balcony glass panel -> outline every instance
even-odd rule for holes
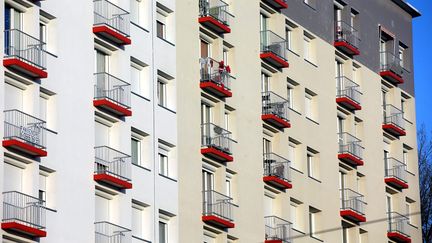
[[[281,179],[289,182],[291,181],[290,168],[290,161],[276,154],[272,153],[266,153],[262,156],[264,156],[264,176],[275,176]]]
[[[358,159],[362,159],[363,157],[363,152],[364,148],[361,145],[361,140],[348,133],[344,132],[346,133],[342,133],[338,134],[339,138],[339,154],[345,154],[347,153],[352,155],[358,158]]]
[[[232,198],[220,193],[213,190],[205,190],[207,191],[203,191],[203,215],[206,216],[216,216],[230,222],[233,222],[233,207]]]
[[[204,123],[206,124],[202,124],[201,129],[202,139],[201,144],[202,142],[202,147],[206,147],[213,148],[217,149],[223,152],[228,154],[232,154],[232,145],[233,141],[231,137],[231,132],[228,131],[218,126],[211,123]]]
[[[335,41],[338,42],[345,42],[354,47],[358,49],[360,41],[359,34],[359,33],[354,27],[347,23],[343,21],[337,21],[335,25]]]
[[[364,196],[350,189],[341,189],[341,201],[342,205],[341,206],[341,210],[350,210],[355,212],[361,215],[364,215],[365,211],[365,207]]]
[[[359,90],[359,85],[353,81],[344,76],[339,76],[341,77],[336,77],[338,86],[337,89],[337,98],[341,98],[345,97],[350,99],[356,103],[360,105],[362,93]]]
[[[228,7],[229,5],[223,1],[219,0],[199,0],[199,4],[200,16],[201,17],[211,16],[212,17],[221,23],[229,27],[232,17],[233,19],[233,15],[228,12]]]
[[[268,92],[263,92],[262,95],[262,114],[265,115],[270,115],[268,114],[274,115],[286,121],[289,121],[289,101],[280,96],[270,91]]]
[[[389,105],[384,106],[384,124],[390,124],[394,125],[403,130],[405,129],[405,122],[403,112],[399,109],[392,105],[388,104]]]
[[[403,68],[401,64],[402,61],[394,54],[391,52],[387,51],[385,52],[380,52],[380,70],[381,72],[390,71],[401,77],[402,77],[403,73]]]
[[[111,148],[106,146],[95,147],[95,163],[94,174],[106,174],[117,178],[126,181],[130,181],[131,175],[130,176],[131,170],[131,158],[130,156]]]
[[[385,176],[386,177],[391,177],[396,178],[406,183],[407,181],[407,176],[406,165],[402,162],[394,158],[387,158],[385,162],[386,167]]]
[[[273,32],[269,30],[265,30],[267,31],[261,31],[261,42],[260,49],[261,53],[272,53],[286,61],[287,61],[286,54],[286,49],[287,44],[285,39]]]
[[[103,221],[105,222],[96,222],[95,225],[95,243],[121,243],[126,242],[126,234],[131,231],[130,230],[120,226],[107,222]]]
[[[201,77],[200,81],[203,82],[212,82],[221,87],[227,90],[230,90],[231,82],[231,78],[229,67],[224,65],[223,61],[219,62],[209,57],[205,58],[201,58],[200,61],[200,73]]]
[[[283,243],[291,243],[292,231],[292,224],[289,222],[285,220],[275,216],[267,216],[264,218],[265,222],[265,237],[266,241],[280,241]]]
[[[95,85],[95,92],[94,96],[95,100],[104,99],[110,100],[111,102],[129,109],[131,101],[131,85],[128,83],[105,72],[103,72],[94,74],[96,84]]]

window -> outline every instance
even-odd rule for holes
[[[23,186],[23,178],[24,170],[21,168],[11,164],[5,162],[4,164],[3,177],[4,178],[3,191],[21,191]]]
[[[110,222],[110,208],[111,200],[110,196],[100,191],[97,191],[95,197],[95,221],[97,222],[106,221]]]
[[[145,97],[149,97],[150,96],[149,83],[149,79],[148,66],[134,58],[131,58],[131,76],[130,81],[131,87],[131,91],[137,94]]]
[[[291,167],[299,171],[303,171],[303,169],[299,159],[298,158],[299,153],[298,151],[300,143],[297,141],[291,138],[289,138],[288,154],[288,158],[291,163]]]
[[[44,22],[40,21],[39,26],[39,38],[41,42],[46,43],[47,43],[47,24]]]
[[[144,4],[143,0],[130,0],[130,10],[131,22],[132,22],[138,25],[143,25],[145,20],[144,11]]]
[[[303,223],[304,220],[302,216],[302,211],[303,203],[297,200],[298,199],[291,198],[290,201],[290,222],[292,223],[292,227],[297,230],[302,231],[304,230]]]
[[[56,99],[55,94],[50,91],[41,88],[40,92],[39,101],[39,118],[44,121],[46,122],[46,124],[47,128],[51,129],[55,129],[56,128],[55,119],[55,97]]]
[[[411,155],[412,147],[409,146],[405,144],[403,144],[403,156],[402,161],[405,165],[408,172],[413,173],[416,169],[416,164],[411,162]]]
[[[145,226],[144,217],[144,213],[145,207],[144,205],[133,202],[132,203],[132,235],[140,238],[144,238],[144,224]]]
[[[4,101],[5,110],[15,109],[22,110],[24,107],[24,97],[25,89],[24,91],[22,86],[18,87],[18,85],[10,83],[5,83],[4,86],[5,90],[4,91],[4,98],[3,103]]]
[[[272,144],[270,140],[265,138],[263,138],[263,154],[271,153],[272,151]]]
[[[317,110],[318,110],[316,106],[317,102],[316,101],[316,94],[311,91],[307,89],[305,91],[305,114],[306,118],[308,118],[314,121],[318,120],[317,119]]]
[[[286,27],[285,32],[285,36],[287,48],[288,50],[292,50],[292,29],[290,27]]]
[[[404,58],[405,48],[401,46],[399,46],[398,53],[398,55],[400,62],[401,67],[405,67],[404,64]]]
[[[166,38],[166,33],[165,24],[159,21],[157,21],[157,37],[164,39]]]
[[[309,207],[309,228],[310,236],[314,238],[318,238],[318,234],[317,234],[319,226],[319,216],[320,210],[317,209],[312,207]]]
[[[95,73],[109,73],[109,55],[99,50],[95,50]]]
[[[23,17],[23,13],[7,4],[5,6],[5,30],[15,29],[22,30]]]
[[[262,92],[266,92],[270,91],[270,76],[264,73],[261,74],[262,91]]]
[[[267,25],[268,25],[267,23],[268,17],[261,13],[260,14],[260,31],[266,31],[267,29]]]
[[[416,225],[419,219],[419,215],[414,212],[418,211],[415,209],[415,204],[416,202],[410,198],[406,197],[405,202],[405,211],[406,216],[408,219],[408,223],[412,225]]]
[[[315,179],[319,179],[319,165],[318,152],[310,148],[308,148],[307,151],[307,162],[308,172],[308,176]]]
[[[289,108],[293,109],[293,105],[294,95],[293,93],[294,91],[292,86],[288,85],[287,88],[287,96],[288,104]]]
[[[210,43],[201,39],[200,41],[201,53],[201,58],[204,58],[211,57],[211,47]]]
[[[298,93],[299,95],[298,91],[299,83],[289,78],[287,78],[287,99],[289,104],[289,108],[295,110],[299,107],[295,107],[297,106]]]
[[[46,201],[47,185],[47,176],[42,174],[39,174],[39,187],[38,198],[43,201]]]
[[[157,83],[157,87],[158,103],[161,106],[166,107],[167,105],[167,98],[166,83],[159,79],[158,79]]]
[[[229,129],[230,127],[230,112],[226,110],[224,112],[224,130],[225,128],[228,132],[230,129]]]
[[[227,177],[226,176],[225,182],[226,186],[225,184],[226,188],[226,196],[231,197],[232,197],[232,191],[231,178]]]
[[[159,174],[164,176],[169,177],[168,160],[168,156],[165,154],[160,153],[158,154],[159,158]]]
[[[169,21],[169,16],[172,11],[167,8],[159,3],[157,3],[156,23],[156,24],[157,37],[167,40],[168,38],[167,33],[167,25]]]
[[[201,108],[201,124],[213,123],[212,122],[212,106],[207,103],[203,102],[202,101]]]
[[[159,221],[159,243],[168,243],[168,227],[167,223],[163,221]]]
[[[304,42],[304,57],[306,60],[310,60],[311,44],[311,42],[310,38],[305,35],[304,36],[303,40]]]
[[[142,147],[140,139],[137,138],[132,136],[131,139],[131,154],[132,164],[139,165],[143,164],[142,163],[141,158],[141,147]]]

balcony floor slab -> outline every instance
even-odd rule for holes
[[[9,231],[13,231],[18,232],[22,234],[29,235],[27,236],[38,238],[45,237],[47,236],[47,232],[43,230],[28,226],[21,223],[15,222],[6,222],[1,224],[1,228],[4,230]]]
[[[29,144],[16,139],[10,139],[6,140],[3,140],[2,142],[2,146],[6,148],[9,148],[17,150],[27,154],[34,157],[46,157],[47,155],[47,151],[44,150],[36,147]]]
[[[21,73],[34,79],[38,79],[46,78],[48,77],[48,73],[41,68],[35,66],[23,61],[18,58],[8,58],[3,60],[3,65],[6,67],[14,70]]]

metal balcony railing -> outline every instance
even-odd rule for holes
[[[363,216],[365,213],[365,207],[366,203],[364,201],[364,196],[350,189],[341,189],[341,201],[342,205],[341,206],[341,210],[351,210]]]
[[[102,25],[106,25],[110,27],[124,36],[129,37],[130,35],[130,14],[126,11],[112,3],[106,0],[93,0],[94,6],[94,26]]]
[[[8,110],[4,111],[4,140],[15,139],[20,141],[31,145],[40,149],[45,149],[46,147],[45,143],[46,139],[46,129],[45,127],[46,123],[42,120],[35,117],[22,112],[18,110],[14,109],[15,110]]]
[[[276,216],[267,216],[264,218],[265,222],[265,240],[281,241],[283,243],[291,243],[292,231],[292,225],[291,223]]]
[[[394,54],[393,53],[388,51],[383,51],[385,52],[380,52],[380,71],[382,72],[386,71],[390,71],[401,77],[402,77],[403,73],[403,68],[401,64],[401,60]]]
[[[199,3],[200,17],[204,17],[208,16],[212,17],[221,23],[227,26],[229,26],[232,18],[234,17],[228,10],[229,5],[223,1],[221,0],[199,0]]]
[[[234,206],[232,202],[232,198],[220,193],[213,190],[205,190],[207,191],[203,191],[203,215],[206,216],[216,216],[225,220],[232,222],[234,221],[233,216],[233,208]]]
[[[130,232],[130,230],[120,226],[104,221],[102,222],[96,222],[95,225],[95,243],[125,243],[126,241],[126,233]]]
[[[215,148],[219,150],[228,154],[232,154],[232,143],[234,142],[231,137],[231,132],[228,131],[224,129],[223,128],[211,123],[206,123],[201,125],[202,142],[202,147],[210,147]]]
[[[3,218],[2,223],[8,223],[13,222],[25,225],[26,226],[38,229],[44,229],[46,226],[46,211],[45,202],[38,198],[27,195],[20,192],[14,191],[9,191],[7,192],[3,192]]]
[[[209,57],[205,58],[200,58],[200,74],[201,76],[200,81],[202,82],[206,82],[210,81],[223,88],[227,90],[230,90],[231,82],[231,78],[232,78],[229,72],[223,62],[219,62]]]
[[[385,173],[385,177],[393,177],[402,181],[406,183],[407,181],[407,176],[406,165],[402,162],[394,158],[389,158],[385,159],[385,164],[386,168]]]
[[[338,134],[339,140],[339,154],[345,154],[347,153],[352,155],[358,158],[358,159],[362,159],[363,157],[363,152],[364,148],[361,145],[361,140],[360,140],[354,136],[346,132],[345,132]]]
[[[94,74],[96,84],[95,85],[95,92],[94,96],[95,100],[103,99],[107,99],[117,104],[129,109],[131,101],[131,85],[128,83],[107,73],[103,72]]]
[[[131,175],[131,158],[130,156],[111,148],[106,146],[95,147],[95,163],[94,174],[106,174],[117,178],[126,181],[130,181]]]
[[[290,165],[290,161],[276,154],[272,153],[265,153],[264,155],[263,153],[264,163],[264,176],[275,176],[285,181],[290,182],[291,182]]]
[[[335,24],[335,41],[338,42],[345,42],[354,47],[358,49],[360,41],[359,34],[359,32],[349,24],[343,21],[337,21]]]
[[[276,116],[286,121],[289,121],[289,101],[278,95],[270,91],[266,92],[262,92],[262,114],[265,115],[271,114]]]
[[[266,53],[270,52],[281,58],[286,61],[287,61],[286,54],[287,47],[287,43],[285,39],[273,32],[269,30],[265,30],[267,31],[261,31],[261,40],[260,49],[261,53]]]
[[[405,122],[403,112],[399,109],[392,105],[388,104],[389,105],[384,106],[384,124],[390,124],[394,125],[403,130],[405,130]]]
[[[409,232],[409,218],[396,212],[389,212],[388,215],[388,232],[394,232],[399,233],[407,237],[410,237]]]
[[[11,29],[9,30],[5,30],[5,34],[4,38],[5,44],[5,58],[16,58],[26,63],[41,69],[46,70],[46,62],[45,43],[17,29]]]
[[[360,105],[362,93],[359,90],[359,85],[353,81],[344,76],[339,76],[341,77],[336,77],[338,87],[337,88],[337,98],[341,98],[345,97],[350,99],[356,103]]]

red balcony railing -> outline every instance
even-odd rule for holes
[[[341,21],[337,21],[335,24],[335,39],[334,46],[341,51],[348,55],[358,55],[360,54],[359,47],[360,40],[358,31],[355,29],[349,24],[345,22]]]
[[[201,153],[206,156],[210,157],[221,162],[229,162],[233,161],[232,152],[232,143],[234,142],[231,137],[231,132],[228,131],[218,126],[211,123],[206,123],[201,125],[201,130],[202,138],[201,145],[202,143]]]
[[[4,137],[2,143],[3,146],[26,154],[35,157],[42,157],[47,156],[46,145],[45,146],[46,135],[45,122],[35,117],[22,112],[18,110],[8,110],[4,112]]]
[[[261,41],[260,48],[260,57],[261,59],[275,68],[285,68],[290,67],[286,55],[286,44],[287,46],[286,40],[275,33],[269,30],[266,31],[261,31],[260,36]]]
[[[344,132],[345,133],[338,134],[339,140],[339,148],[338,157],[340,160],[345,162],[353,166],[361,166],[364,164],[363,157],[363,152],[364,148],[361,145],[361,140],[360,140],[354,136],[348,133]]]
[[[264,0],[262,1],[271,7],[279,11],[279,10],[288,8],[288,5],[287,0]]]
[[[230,71],[229,66],[226,66],[223,61],[218,62],[210,57],[205,58],[200,58],[200,87],[204,90],[217,96],[223,98],[228,97],[232,97],[232,93],[230,89],[232,76],[231,78]]]
[[[346,219],[357,223],[366,221],[365,213],[365,207],[364,196],[350,189],[342,189],[340,190],[341,196],[341,206],[340,215],[344,218]]]
[[[336,77],[337,83],[337,93],[336,102],[342,106],[348,109],[353,110],[361,110],[361,98],[362,94],[359,90],[359,85],[351,80],[344,76],[339,76],[341,77]]]
[[[264,175],[263,180],[267,183],[281,189],[288,189],[292,188],[291,180],[290,167],[290,161],[280,156],[273,153],[266,153],[263,155],[264,159]]]
[[[386,158],[385,161],[386,168],[385,173],[385,180],[386,184],[401,190],[402,189],[407,189],[408,187],[406,165],[400,161],[394,158]]]
[[[231,20],[234,16],[229,13],[228,9],[229,5],[221,0],[199,0],[199,11],[200,9],[199,21],[202,25],[219,34],[225,34],[231,32],[230,25]]]
[[[95,243],[122,243],[127,241],[127,237],[126,234],[132,231],[128,229],[121,226],[117,225],[104,221],[100,222],[96,222],[95,225]]]
[[[396,242],[401,243],[410,243],[411,241],[411,237],[409,233],[410,228],[409,221],[408,217],[407,217],[396,212],[389,212],[388,215],[388,230],[387,234],[388,238]]]
[[[131,178],[131,167],[131,160],[130,156],[125,154],[121,152],[106,146],[95,147],[95,156],[94,181],[102,182],[121,189],[132,189]]]
[[[94,20],[93,33],[97,34],[119,45],[126,45],[131,44],[130,33],[130,14],[126,11],[114,4],[106,0],[93,0],[94,6]]]
[[[391,52],[380,52],[380,73],[381,77],[390,82],[394,84],[400,84],[404,83],[403,74],[403,68],[401,64],[401,60],[394,54]]]
[[[95,90],[94,99],[93,103],[95,107],[98,107],[113,113],[114,114],[120,116],[131,116],[132,114],[130,105],[131,101],[131,85],[128,83],[112,75],[103,72],[94,74],[95,80]]]
[[[292,243],[292,224],[289,222],[283,219],[276,216],[267,216],[264,218],[265,224],[265,243]]]
[[[45,230],[46,211],[45,202],[37,198],[15,191],[10,191],[6,192],[3,192],[3,219],[0,227],[4,230],[26,235],[34,238],[45,237],[47,234]]]
[[[263,92],[262,95],[262,117],[261,115],[262,120],[280,129],[286,128],[290,128],[291,126],[289,118],[289,104],[287,100],[280,96],[274,93],[269,91],[270,92]]]
[[[47,78],[48,75],[46,71],[46,54],[44,50],[45,46],[45,43],[17,29],[11,29],[9,30],[5,30],[4,34],[5,56],[3,61],[3,65],[13,70],[23,74],[31,78]]]
[[[207,223],[223,228],[233,228],[235,227],[233,215],[233,209],[234,205],[232,203],[232,198],[229,197],[213,190],[207,190],[203,192],[203,211],[202,220]]]
[[[388,104],[389,105],[384,106],[384,121],[382,127],[385,131],[395,136],[404,136],[406,135],[405,126],[405,121],[403,116],[403,112],[399,109],[392,105]]]

